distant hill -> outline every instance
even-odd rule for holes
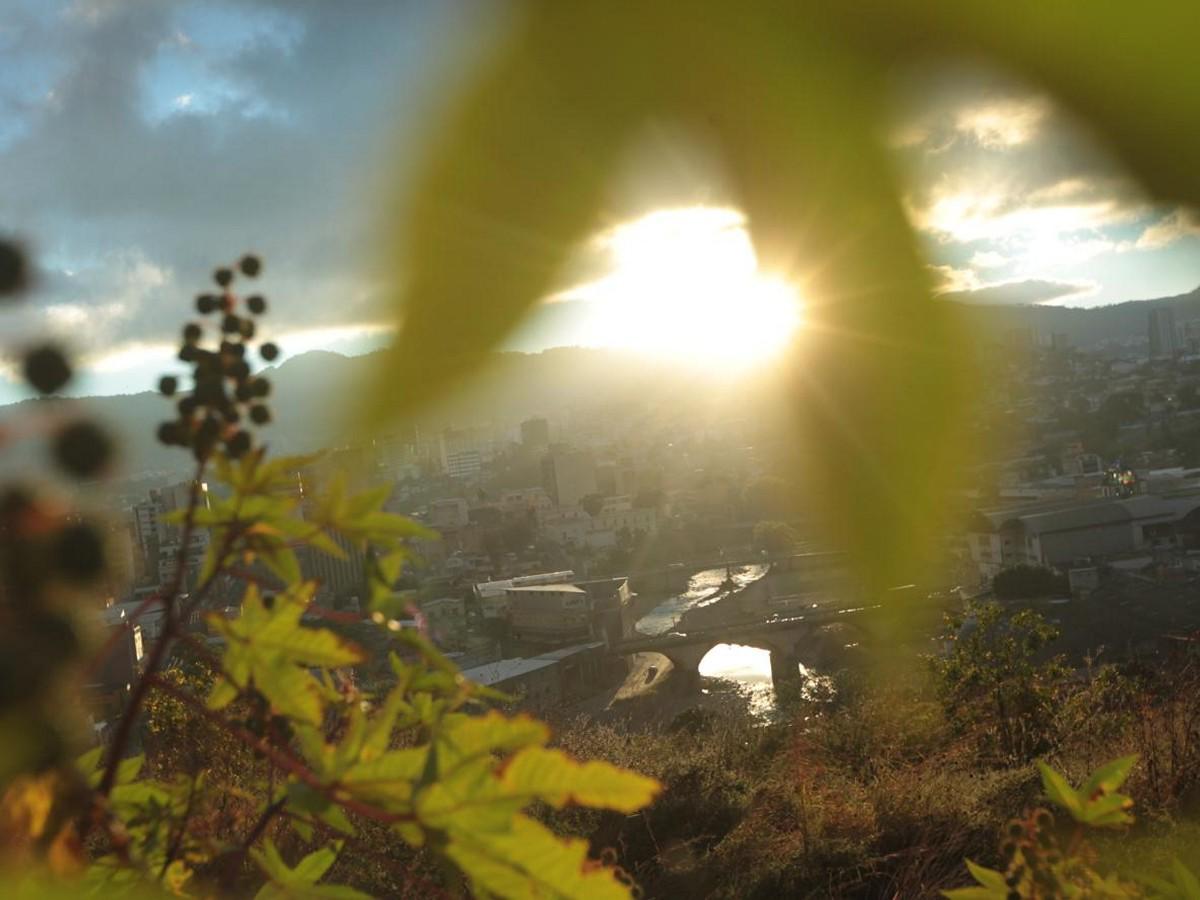
[[[1066,333],[1072,346],[1087,348],[1106,343],[1123,343],[1133,339],[1143,339],[1147,337],[1149,311],[1158,308],[1172,308],[1178,326],[1191,319],[1200,319],[1200,287],[1188,293],[1169,297],[1131,301],[1085,309],[1041,305],[993,306],[958,304],[968,322],[985,333],[1002,335],[1010,329],[1030,327],[1046,341],[1053,333]]]
[[[444,427],[488,424],[509,425],[533,415],[580,417],[606,405],[638,409],[666,417],[688,415],[690,401],[703,402],[712,392],[704,390],[705,380],[695,372],[621,351],[579,348],[559,348],[535,354],[497,353],[470,387],[452,394],[415,419],[417,426],[432,433]],[[355,357],[324,351],[310,351],[262,372],[273,382],[271,402],[275,420],[261,432],[273,450],[282,453],[304,452],[347,444],[348,424],[360,392],[382,351]],[[130,477],[152,472],[184,476],[191,468],[182,450],[162,446],[155,438],[156,425],[174,414],[174,404],[151,390],[144,393],[50,401],[35,398],[0,408],[0,418],[15,420],[28,414],[37,419],[80,410],[107,424],[121,443],[122,473]],[[42,464],[41,443],[32,440],[4,455],[3,467],[24,471]]]
[[[452,394],[415,419],[417,425],[431,433],[447,426],[495,424],[510,425],[532,415],[547,415],[560,421],[585,419],[605,409],[621,409],[657,427],[681,418],[709,415],[719,408],[736,415],[769,417],[765,402],[756,412],[752,404],[766,395],[751,385],[732,391],[722,383],[718,369],[709,373],[623,351],[585,348],[558,348],[537,353],[497,352],[470,387]],[[311,351],[263,372],[272,380],[275,421],[262,433],[275,452],[304,452],[347,443],[347,420],[382,351],[351,358],[327,351]],[[1171,308],[1178,324],[1200,318],[1200,290],[1183,295],[1085,309],[1044,306],[990,306],[955,304],[968,323],[981,333],[999,337],[1012,328],[1031,328],[1046,341],[1052,333],[1066,333],[1073,347],[1093,347],[1106,342],[1135,344],[1146,337],[1150,309]],[[150,472],[184,475],[190,468],[184,452],[159,445],[154,436],[158,423],[173,414],[173,404],[152,391],[142,393],[64,401],[27,400],[0,409],[0,418],[32,412],[54,415],[56,410],[79,407],[108,424],[121,442],[124,473],[131,477]],[[41,464],[41,445],[35,441],[9,446],[0,463],[5,469],[26,471]],[[398,396],[405,385],[395,385]]]

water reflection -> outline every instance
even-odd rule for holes
[[[767,715],[774,709],[775,699],[771,668],[771,656],[769,651],[759,648],[729,644],[718,644],[709,651],[698,667],[699,673],[703,678],[718,678],[736,682],[746,698],[749,711],[754,715]]]
[[[672,630],[677,622],[688,610],[714,603],[727,593],[720,589],[726,580],[726,568],[715,568],[700,571],[690,578],[687,589],[682,593],[674,596],[656,607],[636,622],[635,628],[638,632],[648,635],[658,635]],[[733,573],[733,581],[737,588],[743,587],[762,577],[768,568],[765,564],[756,564],[735,569]]]

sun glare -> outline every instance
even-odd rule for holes
[[[657,211],[613,229],[602,240],[612,260],[612,274],[572,292],[578,298],[598,301],[589,325],[588,342],[687,359],[716,359],[740,369],[770,360],[789,342],[802,320],[798,292],[783,280],[762,274],[742,215],[734,209],[701,206]]]

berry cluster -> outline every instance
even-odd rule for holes
[[[1046,898],[1061,896],[1061,889],[1072,873],[1062,870],[1067,863],[1060,848],[1053,815],[1045,809],[1035,809],[1023,818],[1015,819],[1009,823],[1001,851],[1006,862],[1005,881],[1009,889],[1008,897],[1012,900],[1029,897]]]
[[[63,675],[83,651],[74,608],[78,589],[95,585],[105,574],[107,558],[103,529],[59,498],[41,493],[26,485],[12,484],[0,488],[0,711],[25,738],[11,765],[35,767],[56,762],[69,747],[60,729]],[[115,445],[107,432],[94,422],[71,415],[62,419],[51,415],[50,455],[60,469],[75,479],[91,479],[105,474],[112,466]],[[20,363],[25,380],[38,394],[48,397],[59,392],[71,382],[73,370],[62,348],[51,342],[29,348]],[[0,239],[0,301],[14,301],[24,294],[32,282],[31,268],[20,244]]]
[[[213,350],[202,346],[205,328],[200,322],[190,322],[183,329],[179,359],[193,366],[193,390],[177,400],[177,418],[160,424],[157,434],[161,443],[189,448],[198,461],[204,461],[220,444],[230,458],[239,458],[253,448],[252,434],[242,426],[244,418],[254,425],[261,426],[271,422],[271,411],[264,401],[270,394],[271,384],[267,378],[252,375],[247,355],[257,330],[256,318],[266,313],[266,300],[258,293],[240,299],[232,289],[237,274],[233,268],[220,267],[212,275],[221,293],[203,293],[196,298],[196,309],[203,316],[218,314],[219,345]],[[237,265],[238,273],[252,280],[260,274],[263,265],[256,255],[244,255]],[[164,396],[174,397],[179,391],[178,378],[168,375],[160,379],[159,390]],[[258,354],[266,362],[274,361],[280,352],[274,343],[264,342],[258,346]]]

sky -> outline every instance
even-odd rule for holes
[[[253,249],[267,261],[263,286],[276,314],[265,322],[287,355],[318,348],[354,353],[382,345],[392,327],[367,261],[379,173],[399,171],[501,21],[497,3],[400,0],[235,0],[199,3],[140,0],[0,0],[0,233],[20,236],[34,252],[41,275],[30,302],[0,312],[0,323],[10,352],[48,332],[68,344],[81,362],[80,394],[145,390],[171,364],[171,345],[196,293],[205,290],[212,267]],[[1092,305],[1187,292],[1200,284],[1200,221],[1185,211],[1151,207],[1080,126],[1031,88],[976,71],[945,71],[911,78],[897,87],[896,117],[888,137],[909,180],[905,203],[926,247],[938,291],[971,302]],[[581,280],[512,343],[521,349],[609,340],[593,315],[574,314],[631,282],[621,267],[641,221],[598,236]],[[668,233],[694,242],[665,254],[685,265],[719,237],[737,260],[745,260],[745,230],[734,215],[710,207],[706,169],[686,170],[693,206]],[[9,362],[0,371],[0,403],[25,396]],[[652,213],[656,192],[650,188],[644,213]]]

